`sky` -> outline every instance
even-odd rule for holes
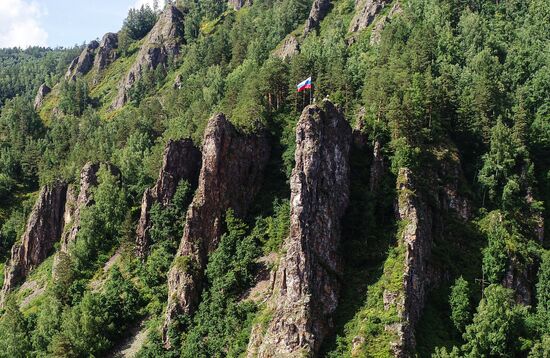
[[[100,38],[107,32],[115,32],[119,30],[129,9],[133,7],[138,7],[146,3],[152,4],[154,0],[0,0],[0,48],[11,47],[17,47],[26,48],[30,46],[68,47]]]

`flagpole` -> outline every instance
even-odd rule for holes
[[[312,92],[313,82],[312,77],[310,74],[311,82],[309,90],[310,89],[309,103],[310,102],[309,104],[311,105],[312,101]]]

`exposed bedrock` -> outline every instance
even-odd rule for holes
[[[248,348],[248,357],[299,357],[316,355],[324,339],[333,329],[332,315],[338,304],[342,266],[341,258],[338,252],[340,241],[340,221],[346,210],[349,200],[350,172],[348,157],[352,139],[351,129],[341,112],[331,103],[326,101],[319,105],[312,105],[305,108],[297,125],[296,136],[295,166],[291,178],[291,219],[290,233],[283,246],[284,255],[274,276],[274,287],[270,303],[273,315],[264,334],[261,329],[254,329]]]
[[[331,6],[330,0],[314,0],[307,20],[306,21],[303,34],[306,35],[317,27],[323,19],[328,13],[330,9],[330,4]]]
[[[44,83],[39,87],[34,102],[34,109],[37,110],[41,107],[43,103],[46,96],[51,92],[51,88]]]
[[[168,303],[163,331],[163,337],[166,347],[170,346],[168,331],[177,316],[181,314],[192,315],[197,308],[202,287],[201,286],[209,254],[215,250],[224,229],[224,220],[226,212],[230,207],[239,218],[244,216],[261,184],[264,170],[269,156],[269,145],[265,134],[255,135],[240,134],[221,112],[211,118],[205,130],[202,152],[202,164],[197,189],[193,200],[187,212],[184,232],[177,255],[168,277]]]
[[[43,187],[33,208],[26,225],[25,231],[20,241],[13,246],[11,252],[11,256],[6,266],[4,274],[4,281],[2,291],[2,303],[6,294],[16,286],[21,283],[30,272],[41,264],[51,253],[55,244],[60,238],[63,227],[63,212],[65,204],[67,189],[67,184],[63,182],[59,181]]]
[[[97,48],[99,47],[99,43],[94,40],[89,43],[84,49],[79,56],[72,61],[65,75],[65,80],[75,80],[77,76],[86,74],[92,69]]]
[[[165,9],[154,26],[146,37],[134,63],[122,81],[119,85],[118,94],[111,108],[116,109],[120,108],[126,104],[128,100],[128,93],[134,84],[141,79],[146,71],[154,70],[159,66],[167,67],[170,58],[179,54],[182,43],[183,45],[184,25],[184,14],[173,5],[169,5]]]
[[[194,187],[196,186],[201,165],[201,152],[193,143],[190,139],[185,139],[181,140],[170,140],[167,144],[164,151],[162,166],[159,172],[159,176],[154,187],[145,190],[142,201],[140,218],[136,232],[136,244],[138,256],[143,259],[147,256],[149,245],[150,235],[149,231],[151,227],[150,215],[150,211],[155,202],[164,207],[170,204],[175,194],[180,181],[185,180]]]
[[[118,56],[117,52],[118,44],[118,35],[115,33],[106,33],[103,37],[100,43],[95,57],[94,64],[94,68],[98,71],[104,70],[108,66],[116,60]]]

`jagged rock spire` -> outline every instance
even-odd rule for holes
[[[342,264],[338,251],[340,240],[340,221],[349,203],[350,172],[348,158],[352,138],[350,126],[332,103],[326,101],[321,105],[312,105],[305,108],[296,127],[296,139],[295,166],[291,179],[291,220],[290,233],[283,247],[284,256],[275,275],[274,288],[270,304],[274,312],[265,334],[255,329],[248,347],[248,357],[291,357],[314,356],[318,351],[325,337],[333,329],[332,316],[338,304]]]

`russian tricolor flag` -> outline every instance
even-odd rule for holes
[[[300,92],[306,89],[311,89],[312,87],[312,81],[310,76],[309,78],[308,78],[297,85],[297,91]]]

